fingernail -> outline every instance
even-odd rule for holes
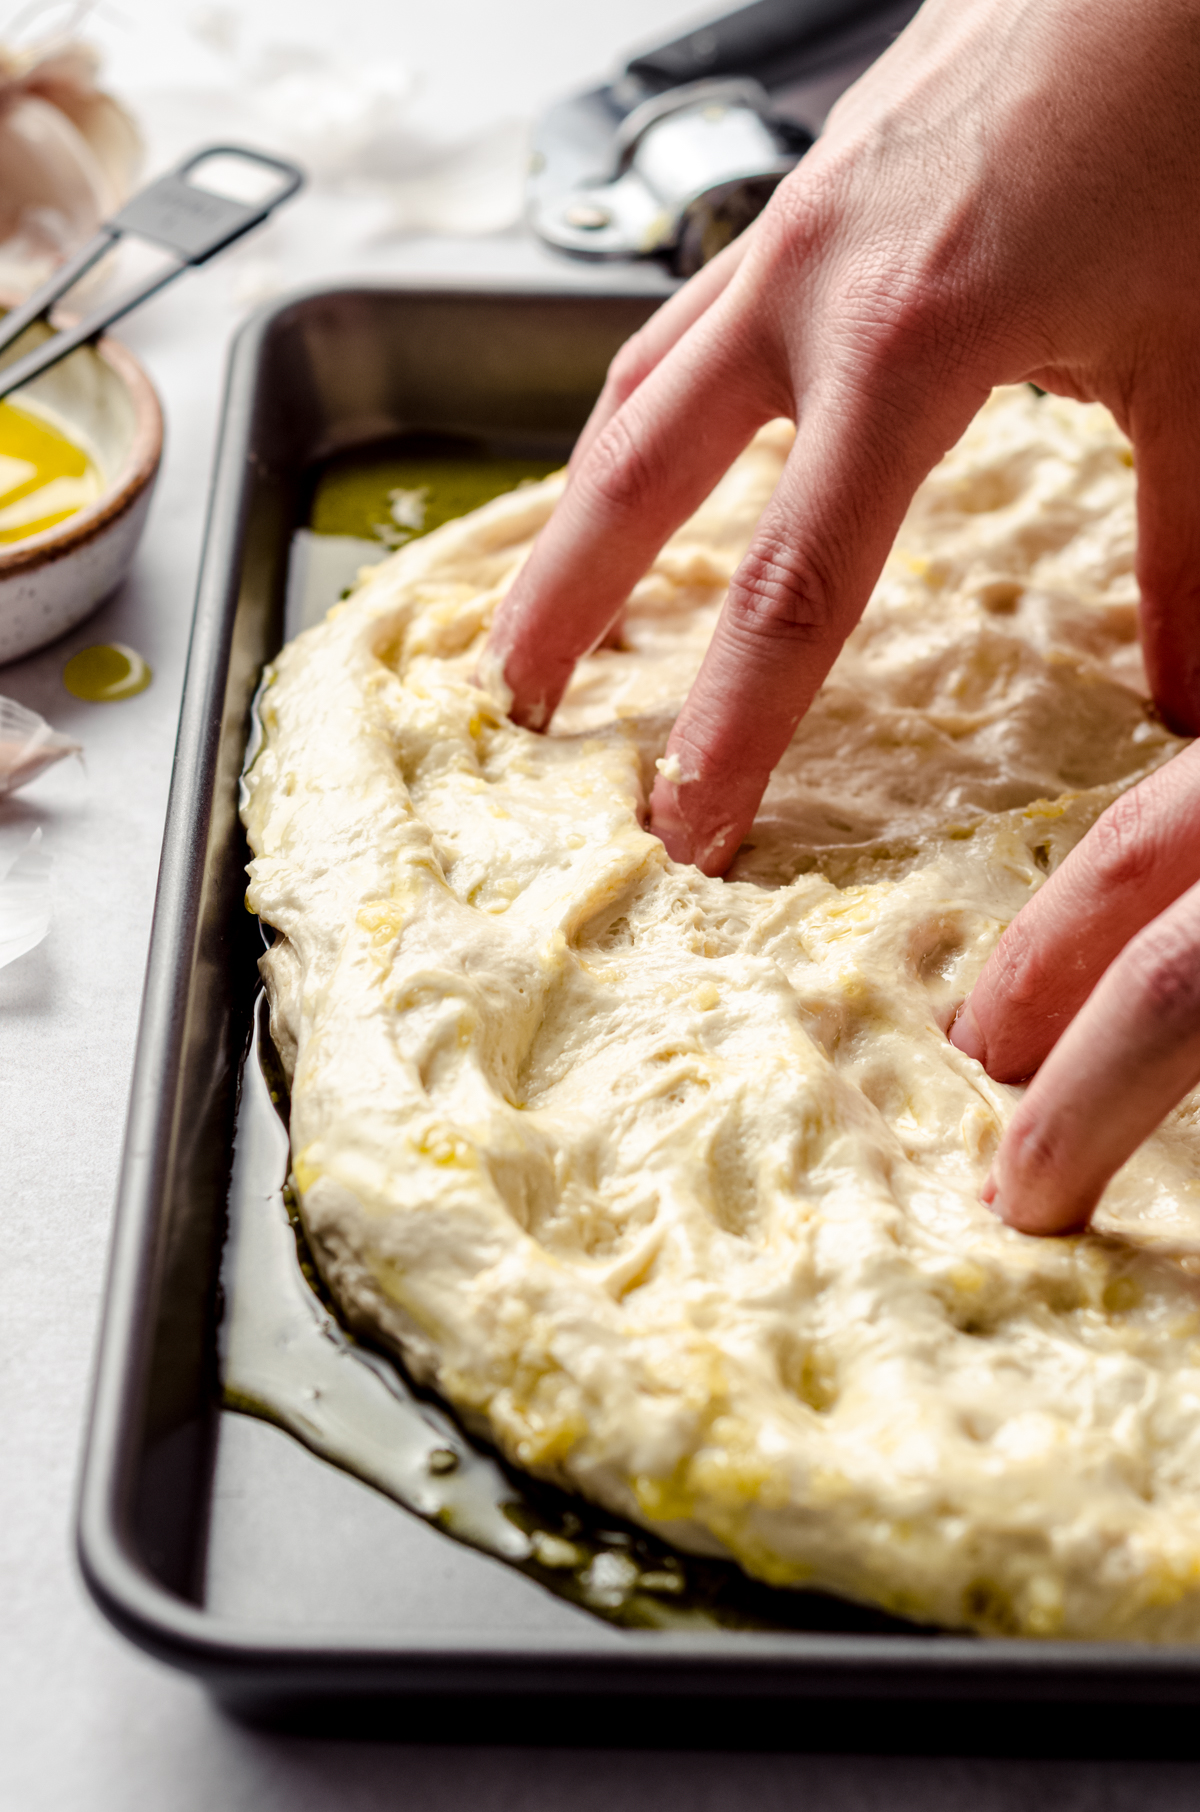
[[[990,1172],[980,1192],[979,1200],[1001,1223],[1008,1224],[1008,1217],[1004,1201],[993,1175]]]
[[[948,1033],[949,1041],[963,1054],[977,1061],[986,1067],[986,1042],[969,1001],[963,1004],[951,1024]]]

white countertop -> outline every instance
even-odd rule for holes
[[[191,1681],[145,1659],[106,1626],[87,1600],[73,1561],[73,1502],[226,347],[249,302],[298,283],[372,272],[536,272],[544,257],[516,232],[473,241],[388,236],[389,205],[377,196],[314,190],[231,260],[183,280],[121,330],[158,383],[168,416],[167,456],[132,579],[90,622],[43,653],[0,670],[0,690],[35,708],[84,743],[87,767],[64,763],[0,808],[0,867],[39,824],[54,862],[52,931],[38,948],[0,973],[0,1225],[3,1229],[0,1336],[0,1807],[18,1812],[271,1812],[411,1806],[425,1812],[569,1806],[576,1812],[743,1808],[953,1808],[1185,1808],[1200,1797],[1200,1764],[1031,1762],[420,1746],[312,1741],[254,1733],[223,1718]],[[245,0],[240,10],[207,7],[198,24],[207,45],[232,44],[240,18],[251,46],[295,40],[355,60],[393,56],[424,77],[404,117],[417,146],[430,131],[447,139],[491,131],[501,157],[511,122],[608,67],[618,51],[689,18],[688,0],[610,0],[595,8],[560,0],[441,0],[436,8],[344,0],[334,12],[307,0]],[[204,125],[204,96],[224,79],[220,56],[188,31],[189,11],[152,0],[100,7],[90,34],[106,47],[113,84],[144,101],[157,162]],[[62,689],[61,667],[75,649],[109,639],[132,644],[155,670],[150,690],[117,706],[80,704]],[[998,1708],[996,1749],[1018,1747]]]

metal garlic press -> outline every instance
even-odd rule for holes
[[[775,187],[812,144],[835,100],[881,53],[917,10],[918,0],[758,0],[634,56],[612,82],[561,101],[544,116],[535,132],[529,194],[531,225],[544,242],[562,252],[593,259],[665,258],[677,275],[689,276],[733,239],[762,209]]]

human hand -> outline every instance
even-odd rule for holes
[[[670,300],[620,354],[574,458],[568,491],[496,620],[489,653],[511,688],[516,721],[544,728],[580,654],[601,638],[644,568],[766,419],[791,414],[799,430],[782,482],[733,583],[709,652],[668,744],[682,778],[657,780],[650,821],[673,856],[721,873],[749,828],[768,777],[865,604],[917,484],[961,433],[994,384],[1031,379],[1051,391],[1107,403],[1135,444],[1143,641],[1152,689],[1164,715],[1176,728],[1200,728],[1200,515],[1192,493],[1200,452],[1200,12],[1197,0],[928,0],[910,27],[835,109],[825,133],[749,231]]]
[[[998,1080],[1016,1082],[1035,1075],[1002,1140],[983,1197],[1006,1222],[1030,1234],[1074,1231],[1086,1225],[1108,1180],[1172,1107],[1200,1080],[1200,746],[1197,742],[1116,801],[1008,927],[953,1026],[950,1040]]]

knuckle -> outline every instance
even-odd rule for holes
[[[838,215],[836,198],[828,181],[813,178],[813,171],[802,163],[777,186],[756,225],[756,252],[763,259],[801,265],[818,255],[834,230]]]
[[[989,961],[992,998],[1002,1002],[1009,1023],[1026,1023],[1034,1015],[1041,1016],[1047,1004],[1047,985],[1051,978],[1034,942],[1018,918],[1004,932]]]
[[[840,286],[841,339],[858,379],[858,392],[875,406],[881,396],[900,419],[910,419],[913,411],[928,406],[928,388],[932,380],[944,385],[972,382],[972,374],[994,364],[991,312],[986,302],[944,280],[914,283],[912,272],[900,273],[888,266],[860,267],[848,271]]]
[[[1023,1190],[1037,1196],[1059,1180],[1063,1167],[1062,1141],[1055,1125],[1035,1116],[1032,1111],[1019,1110],[1009,1128],[1006,1142],[1009,1164]]]
[[[1062,965],[1046,957],[1018,918],[997,944],[971,998],[974,1012],[986,1039],[986,1070],[996,1080],[1016,1084],[1027,1080],[1037,1069],[1078,1005],[1072,985],[1074,978],[1063,973]]]
[[[743,560],[730,587],[727,604],[731,629],[748,637],[801,642],[816,641],[824,635],[836,614],[837,581],[815,548],[799,549],[777,538],[752,548]]]
[[[1012,337],[1015,302],[992,270],[981,268],[977,249],[981,224],[971,206],[941,211],[912,242],[878,219],[876,209],[865,200],[854,168],[825,170],[818,185],[781,186],[767,244],[776,262],[790,267],[801,281],[820,271],[829,291],[824,314],[839,345],[863,374],[872,397],[880,385],[907,391],[907,407],[926,405],[930,374],[961,381],[979,372],[988,378]]]
[[[626,515],[638,512],[661,487],[666,475],[659,462],[648,453],[632,430],[625,416],[619,413],[609,421],[590,452],[582,476],[594,501],[608,514]]]
[[[994,196],[962,180],[951,152],[945,149],[934,165],[915,165],[872,136],[841,140],[827,132],[814,150],[778,186],[756,225],[759,255],[809,281],[819,271],[837,306],[829,315],[847,327],[855,339],[873,340],[886,363],[904,355],[954,367],[986,360],[994,367],[997,348],[1012,345],[1016,322],[1024,322],[1037,306],[1019,272],[998,268],[993,252]]]
[[[1122,961],[1127,979],[1136,991],[1138,1003],[1164,1036],[1200,1031],[1200,952],[1193,940],[1168,921],[1156,920],[1128,945]]]
[[[1091,880],[1107,892],[1122,891],[1142,887],[1155,866],[1157,852],[1139,793],[1136,788],[1117,799],[1097,821],[1080,849],[1087,856]]]

